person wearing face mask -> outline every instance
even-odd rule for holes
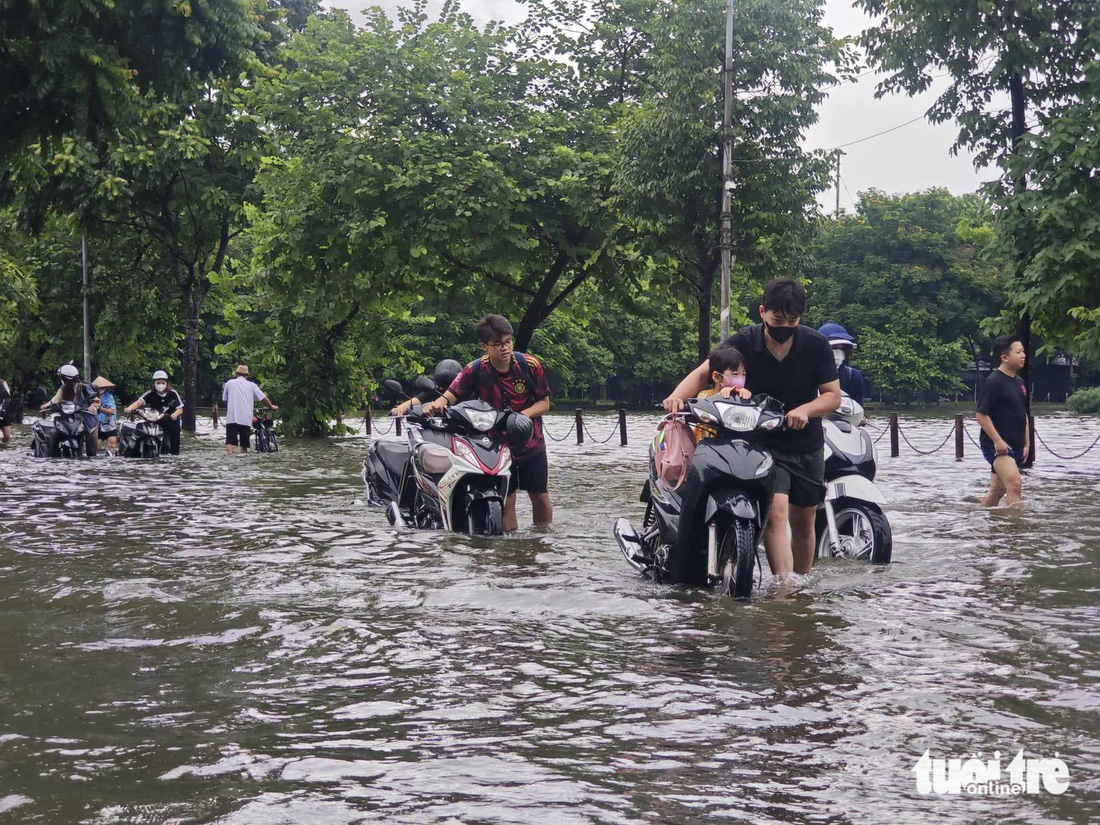
[[[167,373],[161,369],[153,373],[153,387],[126,408],[127,414],[143,407],[148,407],[168,416],[161,423],[164,438],[162,452],[179,456],[181,428],[179,420],[183,412],[183,402],[178,392],[169,383]]]
[[[864,402],[864,383],[862,373],[850,365],[852,351],[857,347],[855,340],[842,325],[834,323],[825,323],[818,330],[828,341],[832,348],[834,360],[838,370],[841,391],[846,394],[862,406]]]
[[[745,388],[746,374],[742,355],[737,349],[722,345],[712,351],[707,358],[711,371],[711,386],[699,392],[696,398],[706,398],[718,395],[727,398],[736,395],[745,400],[752,399],[752,393]],[[695,430],[695,440],[697,444],[705,438],[716,436],[718,431],[712,426],[704,424],[697,424]]]
[[[746,327],[722,343],[742,353],[746,375],[746,388],[755,394],[767,394],[782,403],[786,412],[786,428],[761,434],[761,443],[770,450],[774,461],[775,491],[764,534],[764,543],[772,573],[783,580],[792,572],[802,574],[810,572],[814,560],[816,512],[826,493],[824,478],[824,438],[821,419],[841,406],[841,392],[836,365],[828,340],[814,329],[799,324],[807,303],[803,286],[792,279],[774,279],[765,286],[763,302],[759,307],[762,324]],[[683,380],[662,404],[668,412],[682,410],[685,399],[697,395],[713,378],[709,360],[702,363]]]

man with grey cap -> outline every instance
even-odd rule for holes
[[[226,445],[225,449],[226,455],[232,455],[234,446],[239,446],[244,453],[248,450],[254,411],[254,401],[263,401],[273,412],[279,409],[257,385],[249,380],[249,368],[243,364],[237,366],[235,377],[226,382],[223,388],[222,400],[226,405]]]

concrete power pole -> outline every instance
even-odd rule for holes
[[[732,224],[731,201],[732,179],[732,118],[733,22],[734,0],[727,0],[726,9],[724,84],[724,107],[723,130],[722,172],[721,251],[721,337],[723,341],[730,336],[730,284],[732,260]]]
[[[839,149],[835,151],[836,164],[835,175],[835,206],[834,217],[839,217],[840,207],[840,166],[841,152]]]
[[[86,229],[82,233],[82,243],[81,247],[82,255],[83,289],[83,360],[84,364],[83,381],[91,381],[91,360],[89,326],[89,316],[88,293],[89,281],[87,256]]]

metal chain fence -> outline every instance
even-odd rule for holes
[[[910,448],[920,455],[925,456],[935,454],[946,445],[954,433],[954,425],[939,446],[929,451],[925,451],[918,448],[911,443],[901,428],[899,423],[898,430],[901,437]]]

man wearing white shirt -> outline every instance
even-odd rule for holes
[[[248,379],[249,371],[247,365],[238,365],[235,377],[224,384],[222,398],[226,406],[226,455],[232,455],[234,446],[240,446],[242,452],[247,452],[254,412],[254,402],[261,399],[273,412],[279,409],[256,384]]]

